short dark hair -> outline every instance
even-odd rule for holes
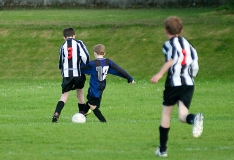
[[[70,27],[69,28],[65,28],[63,31],[63,35],[65,38],[74,36],[75,35],[75,31],[74,28]]]

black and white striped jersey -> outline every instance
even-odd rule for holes
[[[165,54],[166,62],[172,59],[173,59],[173,65],[169,68],[166,82],[165,86],[168,87],[178,86],[185,85],[190,85],[188,86],[194,85],[194,81],[193,76],[194,78],[197,74],[199,69],[197,52],[191,44],[183,37],[178,36],[180,37],[174,37],[164,43],[163,48],[163,53]]]
[[[59,69],[61,69],[61,73],[63,77],[76,77],[81,76],[81,72],[80,68],[82,64],[82,63],[86,65],[89,61],[89,54],[87,49],[83,42],[80,40],[76,40],[72,38],[68,38],[63,44],[60,49],[59,65]]]

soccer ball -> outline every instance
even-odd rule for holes
[[[86,118],[83,114],[79,113],[75,113],[77,114],[73,115],[72,120],[73,123],[85,123],[86,122]]]

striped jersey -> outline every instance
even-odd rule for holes
[[[76,40],[72,38],[68,38],[62,45],[60,49],[59,64],[59,69],[61,69],[61,73],[63,77],[77,77],[81,76],[81,71],[80,66],[83,64],[87,64],[89,61],[89,54],[84,43],[80,40]]]
[[[167,78],[165,85],[167,87],[171,87],[185,85],[191,86],[194,85],[194,81],[193,76],[194,78],[197,74],[199,69],[197,52],[191,44],[183,37],[179,36],[179,37],[176,36],[165,42],[163,46],[163,52],[165,55],[166,62],[172,59],[173,59],[173,65],[169,68]]]
[[[107,74],[110,74],[122,77],[123,78],[125,78],[129,81],[127,82],[132,82],[133,80],[133,78],[123,69],[115,63],[109,59],[105,58],[99,58],[95,60],[89,62],[86,66],[82,67],[82,73],[91,75],[90,76],[90,86],[88,90],[88,92],[89,96],[93,97],[100,98],[106,86],[106,78]]]

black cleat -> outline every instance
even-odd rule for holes
[[[57,112],[53,115],[55,116],[52,116],[52,123],[58,123],[59,115]]]

